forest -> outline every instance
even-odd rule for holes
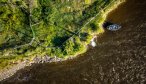
[[[16,63],[21,60],[22,61],[26,58],[32,58],[36,56],[46,56],[46,55],[51,57],[56,56],[60,58],[66,58],[70,56],[74,56],[74,55],[83,51],[85,51],[87,43],[88,44],[89,44],[93,34],[103,32],[103,30],[99,25],[99,23],[103,21],[103,19],[101,11],[106,11],[103,9],[113,1],[116,1],[114,0],[0,0],[0,69]]]

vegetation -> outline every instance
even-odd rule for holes
[[[103,9],[114,0],[0,0],[0,68],[6,67],[7,66],[20,60],[22,60],[26,57],[30,58],[37,55],[43,56],[44,55],[53,56],[57,56],[62,58],[75,55],[75,54],[84,50],[86,45],[90,42],[91,38],[91,34],[94,33],[101,32],[101,29],[98,24],[102,18],[102,14],[101,16],[100,11]]]

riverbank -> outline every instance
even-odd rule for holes
[[[94,20],[97,20],[95,22],[99,28],[99,30],[91,33],[90,34],[92,38],[90,39],[91,40],[86,42],[88,43],[85,43],[86,48],[80,52],[79,52],[72,56],[67,56],[66,58],[62,58],[66,60],[71,59],[75,57],[75,58],[80,54],[82,54],[86,52],[88,47],[93,39],[95,39],[95,36],[97,40],[98,36],[102,35],[104,33],[103,24],[105,21],[109,13],[115,9],[120,5],[124,3],[125,2],[127,1],[125,0],[118,0],[114,2],[113,2],[110,4],[100,12],[98,16],[99,16],[99,18]]]
[[[106,20],[115,23],[119,24],[123,27],[119,30],[115,32],[109,31],[105,31],[102,35],[98,36],[97,45],[95,48],[89,48],[87,52],[83,54],[82,54],[77,58],[60,63],[50,63],[36,64],[18,71],[15,75],[7,79],[7,80],[1,83],[5,84],[9,84],[7,83],[15,84],[19,83],[24,84],[29,84],[27,83],[34,84],[55,84],[53,83],[60,84],[113,84],[145,84],[146,80],[146,74],[145,76],[146,68],[146,42],[145,44],[146,38],[145,40],[146,34],[146,14],[144,10],[146,9],[146,1],[144,0],[128,0],[123,4],[113,11],[109,13]],[[23,80],[28,76],[28,80]]]
[[[87,51],[88,47],[93,39],[95,39],[95,36],[97,40],[98,38],[98,36],[102,35],[104,33],[103,24],[105,21],[109,13],[113,11],[115,9],[120,5],[121,5],[125,2],[127,1],[125,0],[118,0],[112,3],[100,12],[99,16],[101,17],[97,19],[101,19],[96,21],[98,22],[96,22],[98,25],[99,29],[100,30],[93,33],[90,33],[92,38],[91,37],[90,41],[87,41],[89,42],[85,44],[86,48],[81,52],[76,53],[74,56],[67,56],[64,60],[72,59],[78,57],[78,55],[85,53]]]
[[[74,56],[68,56],[65,58],[49,57],[51,58],[42,57],[38,57],[40,56],[32,58],[32,60],[31,61],[27,61],[27,58],[26,60],[15,65],[11,68],[0,71],[0,80],[6,79],[7,78],[11,76],[15,73],[16,73],[16,71],[25,67],[26,66],[31,66],[31,64],[36,63],[46,63],[50,62],[48,63],[53,62],[59,62],[64,61],[70,59],[72,59],[78,56],[78,55],[86,52],[87,48],[85,49],[81,52],[76,53]],[[116,6],[118,6],[124,2],[125,1],[119,1],[121,0],[117,1],[116,1],[110,5],[110,6],[103,10],[100,14],[100,16],[102,20],[101,21],[97,21],[98,26],[100,27],[100,31],[103,31],[99,33],[98,31],[92,34],[92,37],[95,36],[99,35],[104,32],[103,28],[102,27],[102,23],[105,21],[106,17],[108,14],[110,12],[116,8],[118,7]],[[86,46],[87,47],[89,43],[86,43],[85,47]],[[22,67],[21,63],[24,63]],[[3,72],[8,71],[5,73]],[[14,68],[15,66],[15,70]]]

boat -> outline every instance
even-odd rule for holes
[[[91,43],[92,47],[96,47],[96,43],[93,41],[91,41]]]
[[[116,31],[120,29],[121,27],[121,26],[117,24],[113,24],[108,26],[107,25],[107,29],[111,31]]]
[[[94,36],[91,40],[91,45],[92,47],[96,47],[96,43],[95,40],[97,37],[98,36]]]

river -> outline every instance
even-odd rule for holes
[[[11,83],[14,84],[18,83],[31,84],[146,84],[146,10],[146,0],[127,0],[127,2],[126,2],[110,13],[107,18],[107,21],[113,22],[121,25],[122,27],[121,29],[115,32],[107,31],[101,35],[97,37],[97,46],[93,48],[91,47],[89,48],[87,52],[78,56],[77,58],[73,59],[63,62],[58,63],[34,64],[33,66],[27,67],[23,69],[18,71],[15,75],[3,81],[3,84]]]

